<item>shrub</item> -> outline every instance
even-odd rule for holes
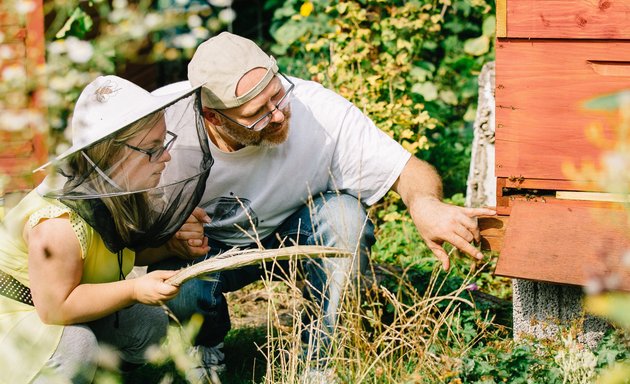
[[[315,80],[336,91],[360,107],[385,132],[398,141],[413,154],[434,164],[444,178],[446,197],[465,190],[470,153],[471,129],[465,129],[474,118],[477,92],[477,75],[484,63],[493,59],[494,18],[491,6],[484,0],[457,1],[443,0],[388,1],[378,0],[359,0],[343,1],[333,0],[311,1],[286,0],[275,12],[271,32],[276,41],[271,50],[279,57],[280,66],[290,74]]]

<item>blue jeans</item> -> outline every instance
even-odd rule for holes
[[[279,247],[283,244],[287,246],[295,244],[331,246],[351,250],[355,256],[351,258],[336,258],[306,259],[301,262],[300,268],[303,278],[307,281],[303,293],[320,311],[304,319],[311,324],[302,336],[305,343],[317,333],[317,340],[326,339],[331,335],[337,320],[337,313],[347,278],[364,272],[371,247],[375,241],[373,224],[367,217],[365,209],[357,199],[349,195],[328,192],[316,197],[308,204],[299,209],[280,225],[274,233],[260,242],[266,249]],[[224,293],[237,290],[265,276],[265,270],[272,270],[273,266],[270,262],[266,269],[263,265],[246,266],[237,270],[224,271],[210,275],[208,280],[192,279],[182,286],[177,297],[169,301],[168,305],[178,319],[185,321],[195,313],[201,313],[204,317],[204,321],[196,339],[196,344],[213,346],[221,342],[231,327],[227,304]],[[185,260],[171,258],[150,266],[151,270],[160,269],[178,269],[188,264]],[[206,257],[212,257],[233,247],[209,238],[211,250]],[[288,262],[278,262],[282,270],[277,277],[288,276]],[[256,244],[251,244],[249,248],[256,248]],[[199,258],[195,262],[203,261],[205,258]]]

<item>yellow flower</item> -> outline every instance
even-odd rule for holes
[[[303,3],[300,8],[300,15],[304,17],[305,17],[309,16],[312,12],[314,8],[314,6],[312,2],[311,1],[307,1]]]

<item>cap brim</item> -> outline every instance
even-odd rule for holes
[[[155,94],[151,92],[152,102],[124,115],[120,116],[118,121],[112,124],[119,125],[119,128],[113,131],[105,132],[105,134],[97,137],[89,143],[72,146],[52,160],[32,171],[37,172],[53,164],[58,163],[74,153],[97,143],[111,136],[139,120],[172,104],[196,92],[202,86],[191,87],[190,84],[187,88],[181,87],[176,92],[163,93]]]

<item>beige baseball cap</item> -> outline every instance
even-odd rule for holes
[[[215,109],[226,109],[240,106],[257,96],[269,83],[279,70],[275,59],[266,53],[252,41],[237,35],[228,32],[224,32],[202,43],[197,49],[188,66],[188,78],[193,88],[202,85],[202,104],[207,107]],[[236,88],[238,83],[244,75],[253,69],[258,67],[267,69],[265,76],[251,90],[240,96],[236,97]]]

